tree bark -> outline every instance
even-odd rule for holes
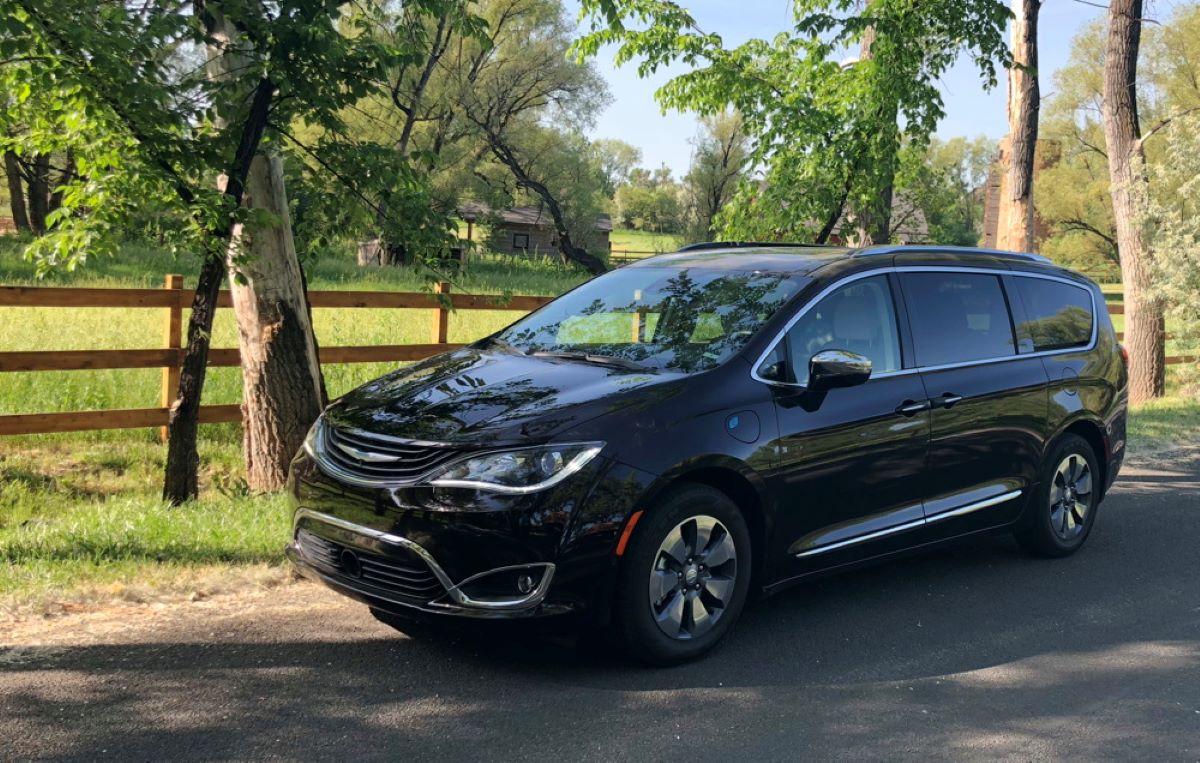
[[[243,383],[244,447],[249,487],[260,492],[279,489],[285,484],[289,463],[302,444],[308,429],[322,410],[320,372],[301,272],[293,241],[281,157],[260,154],[252,161],[242,205],[267,211],[276,219],[270,224],[247,230],[238,224],[231,239],[227,263],[232,299],[238,326]]]
[[[1038,72],[1037,26],[1041,0],[1013,0],[1012,7],[1014,17],[1011,36],[1014,65],[1009,69],[1008,90],[1009,148],[1007,155],[1005,182],[1000,200],[997,248],[1019,251],[1031,251],[1035,248],[1033,186],[1040,102]]]
[[[36,234],[42,234],[46,232],[46,219],[49,209],[49,191],[50,157],[46,154],[38,154],[33,158],[28,185],[28,203],[29,219],[31,227]]]
[[[25,187],[19,161],[15,153],[11,151],[6,151],[4,156],[7,186],[10,197],[10,207],[15,227],[18,232],[28,232],[32,230],[25,203]]]
[[[1152,254],[1145,242],[1142,226],[1146,208],[1148,185],[1136,98],[1137,65],[1143,9],[1143,0],[1110,0],[1104,69],[1103,118],[1113,206],[1124,294],[1125,345],[1130,359],[1129,400],[1134,404],[1163,395],[1165,383],[1164,315],[1162,305],[1152,292]]]

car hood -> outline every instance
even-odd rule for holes
[[[334,427],[353,428],[400,438],[436,442],[469,442],[475,446],[543,440],[594,418],[641,403],[652,403],[676,391],[683,374],[656,371],[640,372],[576,361],[526,356],[509,351],[467,348],[434,357],[384,376],[346,394],[324,414]]]

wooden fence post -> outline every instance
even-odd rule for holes
[[[431,342],[435,344],[444,344],[448,342],[448,329],[449,311],[445,306],[439,305],[433,317],[431,336]],[[436,282],[433,287],[434,294],[448,294],[450,291],[450,284],[446,282]]]
[[[182,347],[182,299],[183,275],[165,275],[164,288],[179,291],[179,296],[167,310],[164,334],[165,348],[178,350]],[[160,400],[160,407],[169,408],[177,398],[180,379],[180,364],[179,353],[173,353],[170,364],[162,369]],[[168,430],[165,426],[160,428],[160,440],[166,443]]]

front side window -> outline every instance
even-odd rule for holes
[[[924,367],[935,366],[1016,355],[1011,319],[999,278],[995,275],[954,272],[929,272],[925,273],[903,273],[901,278],[909,313],[917,364]]]
[[[724,362],[741,349],[752,335],[810,280],[796,273],[746,272],[696,268],[634,266],[612,271],[566,294],[503,331],[497,337],[525,353],[582,353],[629,361],[656,370],[691,372],[706,370]]]
[[[827,295],[806,311],[788,331],[773,357],[767,359],[766,366],[786,358],[786,371],[782,376],[783,380],[807,385],[809,359],[820,351],[833,349],[850,351],[871,359],[873,375],[901,369],[901,355],[894,306],[887,276],[880,275],[857,280]],[[774,371],[770,375],[780,378],[780,371]]]
[[[1093,331],[1093,303],[1091,293],[1082,287],[1040,278],[1016,277],[1012,279],[1024,309],[1026,320],[1017,325],[1017,335],[1023,347],[1031,344],[1034,351],[1044,351],[1086,346],[1090,343]]]

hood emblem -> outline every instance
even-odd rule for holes
[[[332,444],[350,456],[362,462],[371,463],[393,463],[400,460],[399,457],[359,449],[340,442],[335,442]]]

